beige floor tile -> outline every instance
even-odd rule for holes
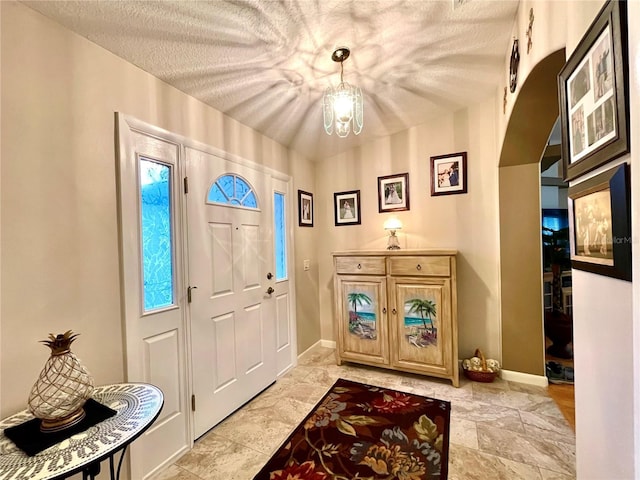
[[[179,460],[177,465],[188,472],[193,474],[204,480],[251,480],[254,476],[267,461],[269,457],[255,450],[210,432],[194,446],[193,450]]]
[[[469,448],[478,449],[477,428],[476,423],[472,421],[463,419],[459,419],[450,423],[450,443],[454,443],[458,445],[467,447]]]
[[[176,465],[172,465],[151,479],[153,480],[200,480],[200,477],[193,474]]]
[[[258,397],[230,417],[197,442],[192,451],[157,476],[153,480],[250,480],[338,378],[342,378],[418,394],[451,402],[449,480],[575,480],[575,435],[544,388],[500,380],[487,384],[472,382],[461,376],[459,388],[452,387],[450,381],[347,363],[337,366],[333,349],[317,346],[300,357],[299,364]]]
[[[448,480],[542,480],[540,472],[537,467],[509,460],[495,455],[491,455],[480,451],[453,444],[450,447],[449,471]]]
[[[551,441],[543,437],[531,437],[524,434],[498,428],[478,425],[478,437],[479,449],[483,452],[509,459],[517,462],[524,463],[567,475],[575,475],[575,445]]]
[[[575,480],[577,476],[573,475],[567,475],[556,472],[551,471],[541,468],[540,469],[543,480]]]

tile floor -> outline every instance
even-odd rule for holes
[[[449,382],[410,374],[405,374],[351,364],[336,366],[333,349],[314,347],[300,359],[299,364],[271,387],[197,441],[192,450],[178,461],[156,476],[154,480],[250,480],[334,382],[340,377],[365,383],[369,383],[450,401],[452,405],[449,463],[449,480],[530,480],[562,480],[575,479],[575,435],[545,388],[497,380],[490,384],[475,383],[462,378],[460,388],[453,388]]]

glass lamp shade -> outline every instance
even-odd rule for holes
[[[331,135],[335,131],[339,137],[347,137],[352,130],[356,136],[362,131],[363,123],[363,98],[360,88],[353,86],[346,82],[342,82],[335,88],[329,87],[325,92],[323,100],[324,127],[327,134]]]

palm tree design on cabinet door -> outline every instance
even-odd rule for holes
[[[416,327],[407,324],[405,318],[405,332],[408,341],[416,347],[421,348],[433,344],[437,344],[437,330],[434,325],[433,318],[437,313],[436,303],[430,300],[418,298],[414,298],[405,302],[405,306],[409,306],[408,314],[418,314],[423,322],[424,328],[420,333]],[[429,325],[427,323],[428,319]]]
[[[351,292],[347,294],[347,301],[351,308],[349,311],[349,332],[356,335],[361,338],[366,339],[377,339],[376,326],[376,318],[374,313],[372,320],[365,320],[358,313],[358,306],[362,307],[363,306],[372,304],[372,299],[366,293],[356,292]]]

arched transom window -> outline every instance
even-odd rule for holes
[[[209,190],[207,198],[207,203],[213,203],[246,208],[257,209],[258,205],[256,194],[250,185],[240,176],[233,174],[226,174],[217,178]]]

